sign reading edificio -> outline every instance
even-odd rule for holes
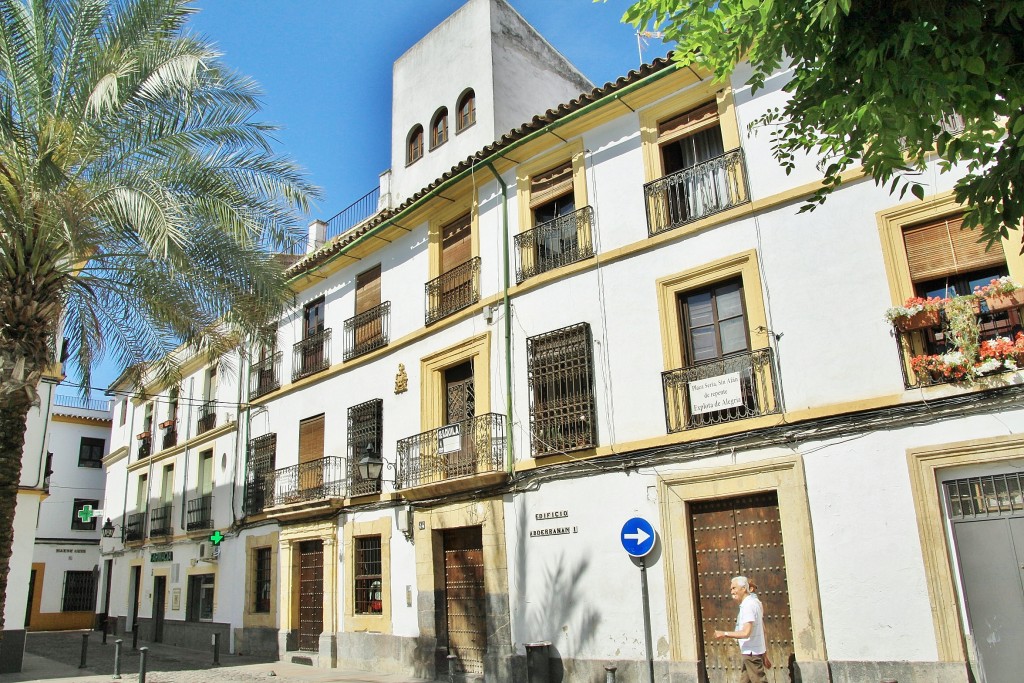
[[[457,452],[461,450],[461,424],[455,423],[438,428],[437,432],[438,446],[438,453],[443,454]]]
[[[691,414],[700,414],[734,407],[743,405],[742,388],[741,384],[740,373],[736,372],[695,381],[688,382]]]

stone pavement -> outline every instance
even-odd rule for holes
[[[288,662],[270,661],[254,657],[221,654],[221,666],[213,667],[212,653],[141,642],[139,646],[148,646],[146,683],[250,683],[258,681],[265,683],[307,682],[316,683],[331,681],[350,683],[425,683],[426,679],[416,679],[398,675],[339,669],[321,669]],[[108,636],[107,645],[102,644],[102,634],[90,631],[86,669],[79,669],[83,630],[58,632],[36,632],[27,634],[26,651],[22,673],[0,675],[0,683],[33,681],[89,683],[111,683],[113,670],[114,638]],[[132,651],[130,637],[122,645],[122,682],[133,683],[138,682],[139,653]]]

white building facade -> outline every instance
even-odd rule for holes
[[[1003,300],[971,295],[993,279],[1024,284],[1024,260],[1011,240],[985,249],[959,228],[952,175],[930,160],[926,199],[902,203],[854,171],[821,209],[797,213],[821,178],[811,159],[786,176],[771,158],[770,140],[746,125],[783,100],[784,72],[752,94],[740,69],[727,84],[660,59],[489,140],[437,163],[442,171],[395,191],[399,201],[291,266],[296,304],[269,337],[220,366],[216,397],[226,414],[213,430],[137,458],[135,436],[151,431],[143,399],[132,399],[111,443],[106,506],[152,519],[157,473],[173,463],[172,505],[197,491],[190,457],[213,452],[213,523],[201,533],[174,526],[165,541],[148,532],[106,545],[122,595],[110,597],[110,614],[145,625],[163,609],[162,637],[189,620],[226,635],[235,651],[424,676],[447,675],[449,660],[466,679],[525,680],[531,667],[550,666],[566,681],[593,681],[612,663],[624,680],[640,680],[652,666],[658,680],[725,681],[737,676],[738,648],[709,635],[735,623],[728,580],[738,573],[754,578],[764,603],[773,681],[927,681],[1008,680],[1024,608],[1019,579],[1024,450],[1020,363],[1021,294],[1009,290]],[[623,550],[623,525],[634,516],[652,521],[658,541],[641,564]],[[935,293],[972,296],[940,307],[943,315],[886,318],[886,309]],[[497,110],[501,85],[479,86],[455,68],[445,83],[475,89],[477,112]],[[954,324],[973,328],[982,350],[963,348],[949,332]],[[474,1],[460,12],[508,11],[502,0]],[[396,113],[392,149],[403,150],[409,121]],[[218,560],[206,555],[209,529],[223,532]],[[962,357],[973,353],[981,365],[965,375]],[[427,38],[408,54],[440,50]],[[641,597],[641,576],[647,581],[649,619]]]

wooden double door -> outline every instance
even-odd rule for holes
[[[449,653],[457,656],[456,667],[460,673],[480,676],[484,675],[484,657],[487,645],[486,600],[481,526],[444,530],[443,539],[446,631]]]
[[[298,626],[298,649],[306,651],[318,651],[320,636],[323,630],[324,591],[323,587],[324,571],[323,541],[304,541],[299,544],[299,595]]]

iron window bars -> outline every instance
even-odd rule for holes
[[[475,257],[455,267],[425,284],[426,307],[425,324],[429,325],[471,305],[479,301],[479,281],[481,261],[480,257]]]
[[[324,370],[330,367],[330,351],[331,329],[326,327],[323,331],[317,332],[294,344],[293,351],[292,382]]]
[[[280,387],[280,371],[282,352],[278,351],[251,365],[250,372],[249,395],[254,399],[276,390]]]
[[[199,415],[197,422],[197,435],[201,434],[213,429],[216,425],[216,400],[207,400],[200,406]]]
[[[381,536],[358,537],[355,540],[355,563],[354,610],[356,614],[382,614],[382,551]]]
[[[592,228],[593,212],[592,207],[586,206],[572,212],[540,224],[529,230],[515,236],[516,252],[516,273],[517,283],[521,283],[531,277],[593,256]]]
[[[187,530],[192,531],[196,530],[209,529],[213,527],[212,510],[212,494],[207,494],[189,500],[187,504]]]
[[[272,433],[249,440],[246,480],[246,510],[248,514],[256,514],[265,508],[266,476],[274,472],[276,464],[276,433]]]
[[[745,163],[742,149],[735,149],[716,157],[662,177],[644,185],[644,190],[649,232],[650,237],[751,201],[747,187]]]
[[[391,303],[386,301],[345,321],[343,325],[343,360],[347,361],[379,348],[386,346],[389,342],[389,330]]]
[[[596,445],[596,411],[593,372],[593,342],[590,324],[579,323],[527,339],[527,360],[531,405],[530,420],[531,446],[534,456],[589,448]]]
[[[348,408],[348,453],[349,485],[350,495],[354,496],[374,494],[380,492],[381,488],[380,478],[372,480],[363,479],[359,471],[358,464],[360,459],[367,454],[368,448],[376,455],[382,457],[383,439],[382,429],[383,413],[383,399],[374,399]]]

